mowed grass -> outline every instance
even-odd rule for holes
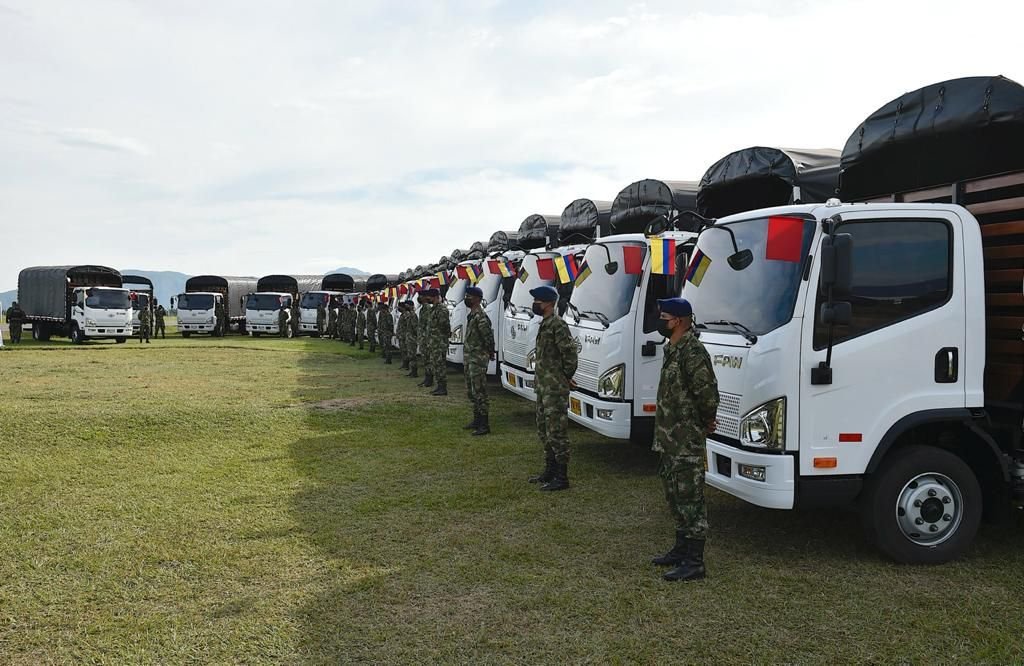
[[[987,526],[965,560],[938,568],[892,565],[863,543],[855,514],[773,512],[709,491],[712,532],[707,554],[709,579],[691,584],[667,584],[646,560],[671,545],[673,527],[662,498],[653,453],[573,427],[572,490],[542,494],[524,480],[542,464],[533,429],[533,406],[492,385],[493,435],[478,439],[460,428],[469,418],[461,375],[452,373],[449,398],[430,397],[394,366],[330,340],[171,338],[151,343],[27,344],[0,352],[0,663],[405,663],[1018,662],[1024,659],[1024,524]]]

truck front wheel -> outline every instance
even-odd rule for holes
[[[191,334],[191,332],[186,331],[182,331],[180,335],[184,338],[189,338]]]
[[[126,343],[126,337],[116,337],[115,340],[116,344],[122,344]]]
[[[884,459],[879,469],[867,483],[862,501],[862,516],[868,537],[886,554],[898,562],[916,564],[940,564],[957,558],[965,552],[976,535],[982,515],[982,496],[979,484],[973,472],[965,462],[951,452],[931,446],[912,446],[895,451]]]
[[[75,344],[79,345],[84,343],[85,339],[84,333],[83,333],[78,325],[73,325],[71,329],[70,336],[71,341]]]

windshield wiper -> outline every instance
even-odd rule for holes
[[[593,315],[593,318],[598,320],[603,326],[606,329],[610,327],[610,321],[607,316],[600,312],[588,310],[581,313],[583,315]]]
[[[577,306],[568,301],[566,304],[568,308],[572,310],[575,323],[578,324],[580,321],[581,315],[580,311]]]
[[[750,329],[739,323],[734,321],[719,320],[715,321],[705,322],[697,327],[703,327],[707,325],[719,325],[728,326],[741,335],[749,342],[753,344],[757,342],[757,336],[750,331]]]
[[[508,308],[513,316],[517,316],[518,314],[518,310],[514,304],[515,303],[509,302],[508,307]]]

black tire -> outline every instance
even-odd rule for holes
[[[70,338],[72,343],[79,345],[83,344],[85,340],[85,337],[80,328],[77,324],[73,324],[70,333]]]
[[[941,564],[962,556],[974,539],[981,521],[983,502],[980,486],[973,472],[967,464],[953,453],[935,447],[918,445],[899,449],[885,457],[878,471],[867,481],[861,503],[862,518],[867,536],[884,553],[898,562],[910,564]]]
[[[191,332],[187,331],[182,331],[181,334],[182,338],[188,338],[191,336]]]
[[[32,332],[31,332],[33,340],[38,341],[43,341],[44,339],[42,336],[43,330],[41,324],[36,323],[32,325]]]
[[[126,337],[116,337],[115,340],[116,344],[122,344],[126,343],[127,339]]]
[[[255,338],[259,338],[261,335],[261,333],[259,332],[252,332],[251,335]]]

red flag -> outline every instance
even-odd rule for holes
[[[555,274],[553,259],[549,258],[545,259],[538,259],[536,265],[539,277],[543,280],[554,280]]]
[[[488,267],[490,274],[500,275],[501,274],[498,261],[496,260],[488,260]]]
[[[625,245],[623,248],[623,261],[626,274],[638,274],[642,273],[643,252],[644,247],[631,245]]]
[[[769,218],[766,248],[766,260],[776,260],[796,263],[800,262],[803,239],[804,220],[800,218],[776,216]]]
[[[440,281],[437,277],[432,277],[429,281],[429,288],[434,289],[440,289]]]
[[[459,264],[456,268],[456,273],[459,279],[469,279],[469,275],[468,272],[467,267]]]

